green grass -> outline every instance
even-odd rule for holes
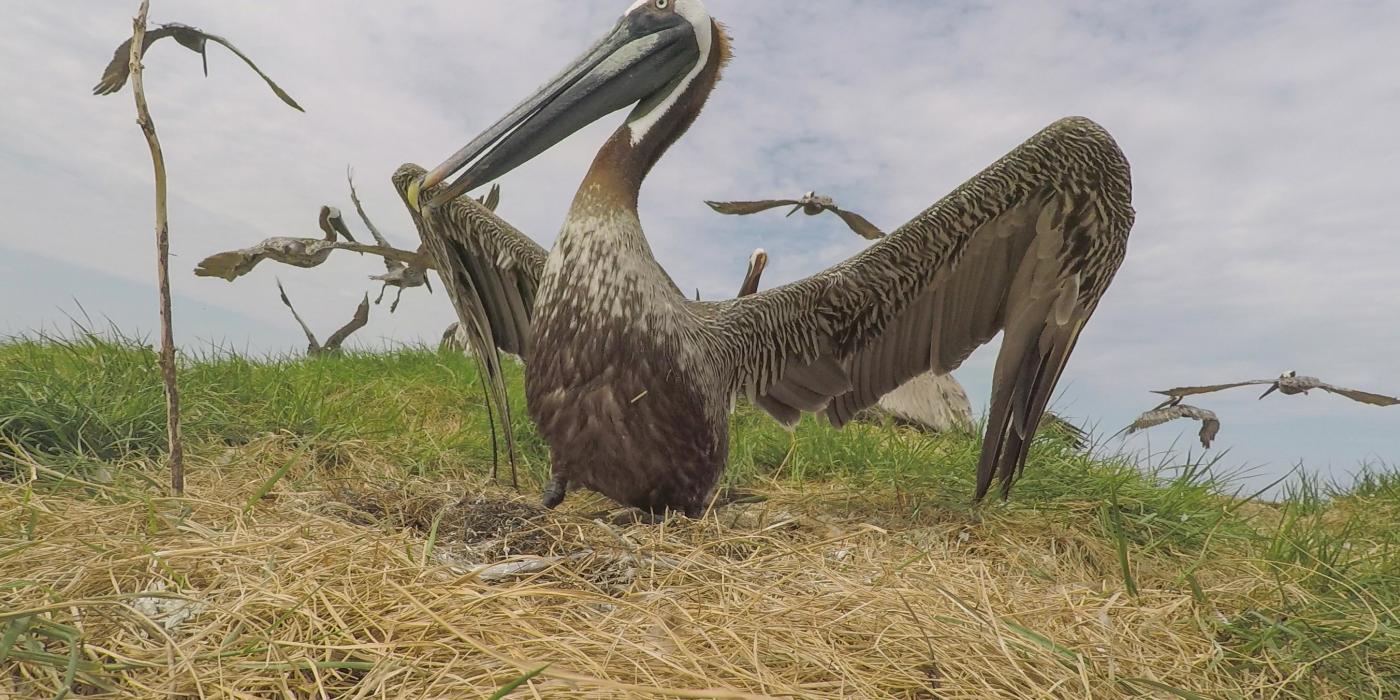
[[[1164,464],[1144,469],[1123,456],[1082,453],[1054,437],[1038,438],[1012,504],[983,507],[1058,522],[1093,533],[1116,555],[1117,568],[1107,573],[1128,596],[1139,594],[1142,561],[1178,563],[1168,583],[1193,590],[1200,605],[1212,606],[1200,577],[1221,578],[1220,561],[1244,562],[1267,573],[1246,596],[1252,604],[1211,622],[1232,673],[1277,674],[1287,680],[1283,697],[1400,697],[1400,472],[1382,467],[1368,470],[1346,487],[1301,478],[1289,483],[1282,498],[1266,504],[1218,477],[1214,463]],[[183,359],[180,375],[185,436],[194,454],[210,454],[273,434],[285,436],[327,469],[366,452],[401,469],[404,477],[460,476],[489,470],[492,446],[474,364],[462,355],[410,348],[382,354],[311,359],[279,358],[255,361],[218,351]],[[149,499],[164,478],[157,470],[165,448],[164,406],[154,352],[129,339],[88,336],[18,340],[0,346],[0,479],[25,477],[31,488],[65,489],[65,479],[128,484]],[[889,426],[857,424],[837,432],[809,417],[791,434],[741,403],[733,421],[730,484],[775,484],[798,490],[839,485],[853,502],[864,502],[907,522],[981,513],[969,503],[979,442],[966,436],[931,437]],[[527,489],[547,476],[547,451],[525,416],[518,368],[509,364],[515,428],[524,458]],[[1,628],[0,655],[44,655],[44,640],[65,640],[69,630],[14,620]],[[90,671],[74,652],[51,658],[57,673],[81,676]],[[248,501],[249,508],[289,474],[283,466]],[[22,518],[0,530],[0,541],[24,541]]]

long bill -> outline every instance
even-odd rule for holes
[[[426,175],[421,182],[409,187],[409,203],[419,209],[419,191],[436,186],[459,171],[466,171],[427,204],[431,208],[500,177],[549,149],[570,135],[606,115],[639,102],[671,86],[701,59],[698,41],[689,22],[678,15],[657,16],[647,13],[632,13],[622,18],[611,32],[512,111]]]

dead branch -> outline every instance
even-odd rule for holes
[[[137,16],[133,22],[133,34],[128,43],[129,48],[127,66],[131,79],[138,121],[148,145],[153,165],[155,185],[155,228],[157,252],[157,273],[161,343],[159,361],[166,396],[167,416],[167,433],[170,456],[171,480],[172,491],[177,497],[184,493],[183,447],[180,429],[179,398],[176,371],[172,322],[172,307],[169,277],[169,242],[167,200],[167,176],[163,154],[144,91],[142,56],[145,46],[149,0],[143,0]]]
[[[375,303],[380,304],[387,289],[392,286],[398,289],[397,295],[390,308],[391,314],[397,309],[404,289],[423,286],[432,294],[432,289],[428,274],[430,267],[426,262],[419,264],[411,264],[385,258],[386,274],[370,276],[370,280],[383,282],[380,293]],[[353,180],[353,170],[347,167],[347,179],[350,191],[350,196],[358,214],[380,247],[391,248],[387,240],[368,216],[358,196]],[[416,254],[426,259],[426,249],[420,244]]]
[[[312,357],[340,353],[344,342],[355,332],[368,324],[369,304],[367,293],[350,321],[331,335],[324,344],[320,343],[309,326],[296,310],[287,295],[281,281],[276,281],[281,302],[288,308],[304,332],[308,341],[307,354]]]
[[[207,76],[207,43],[212,41],[225,47],[242,60],[263,79],[279,98],[295,109],[304,111],[289,95],[228,40],[187,25],[171,23],[148,32],[149,0],[143,0],[134,19],[132,35],[118,47],[93,92],[97,95],[113,94],[121,89],[130,78],[140,126],[148,144],[154,168],[156,209],[157,273],[161,335],[159,362],[167,400],[167,427],[171,464],[172,491],[178,496],[184,493],[183,449],[180,432],[179,399],[175,363],[169,276],[169,236],[167,206],[168,181],[162,150],[144,91],[142,59],[152,44],[165,37],[174,38],[177,43],[202,56]]]

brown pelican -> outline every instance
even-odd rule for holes
[[[322,205],[318,217],[318,225],[326,236],[325,240],[335,242],[338,236],[343,237],[347,242],[357,243],[344,221],[343,215],[337,207]]]
[[[1296,371],[1290,371],[1273,380],[1254,380],[1216,385],[1189,387],[1182,387],[1152,392],[1170,397],[1162,405],[1175,405],[1188,396],[1253,385],[1269,385],[1268,389],[1259,397],[1261,399],[1275,391],[1285,395],[1307,394],[1311,390],[1318,389],[1348,398],[1358,402],[1379,406],[1387,406],[1400,405],[1400,398],[1335,386],[1324,382],[1315,377],[1299,376]]]
[[[282,303],[288,308],[304,332],[308,341],[307,353],[311,356],[318,356],[339,353],[344,342],[352,334],[368,324],[369,304],[367,293],[350,321],[330,336],[323,345],[319,342],[310,328],[295,309],[285,292],[280,280],[276,281]]]
[[[885,234],[861,215],[838,207],[831,197],[819,195],[809,191],[798,199],[720,202],[705,201],[717,213],[732,215],[748,215],[786,206],[793,206],[787,215],[788,217],[800,210],[810,217],[829,211],[837,215],[856,233],[867,239],[873,240],[882,238]]]
[[[757,292],[761,277],[768,263],[768,256],[765,250],[758,248],[750,256],[747,270],[737,297],[743,297],[751,295]]]
[[[434,170],[402,189],[463,324],[485,319],[495,345],[525,356],[527,406],[552,454],[552,479],[543,501],[557,506],[570,485],[585,487],[644,510],[699,512],[726,464],[730,402],[738,391],[789,426],[805,411],[822,412],[838,427],[902,382],[929,370],[951,372],[976,347],[1005,332],[994,374],[990,416],[977,475],[978,499],[999,479],[1005,496],[1024,463],[1029,442],[1081,332],[1123,259],[1133,218],[1129,166],[1109,134],[1091,120],[1072,117],[1055,122],[890,235],[849,260],[796,283],[731,301],[694,302],[673,283],[652,255],[636,212],[640,187],[649,171],[698,116],[730,55],[728,38],[698,0],[637,0],[610,32],[572,65]],[[498,179],[588,124],[629,105],[633,110],[598,153],[538,276],[520,261],[540,248],[522,245],[476,202],[458,195]]]
[[[243,61],[262,78],[278,97],[291,107],[304,112],[302,107],[267,75],[247,56],[226,39],[191,26],[177,23],[168,23],[146,32],[142,45],[141,53],[143,57],[154,42],[167,37],[173,38],[179,44],[201,56],[205,75],[209,75],[206,52],[207,42],[212,41],[225,47]],[[103,95],[112,94],[120,90],[128,80],[131,40],[127,39],[117,47],[99,82],[93,89],[93,95]]]
[[[1200,421],[1202,425],[1199,432],[1199,438],[1203,447],[1209,448],[1220,430],[1220,421],[1214,412],[1186,404],[1172,403],[1172,404],[1158,407],[1141,414],[1136,421],[1125,430],[1129,434],[1181,418],[1188,418]]]

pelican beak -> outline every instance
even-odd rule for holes
[[[431,207],[441,204],[510,172],[589,124],[624,107],[639,103],[639,111],[656,105],[649,97],[662,96],[702,58],[694,29],[686,19],[676,13],[656,14],[644,6],[622,17],[613,30],[529,98],[408,189],[410,204],[417,208],[420,190],[433,188],[459,171],[466,170],[427,204]]]
[[[1280,385],[1277,383],[1273,383],[1259,398],[1261,400],[1278,389]]]

